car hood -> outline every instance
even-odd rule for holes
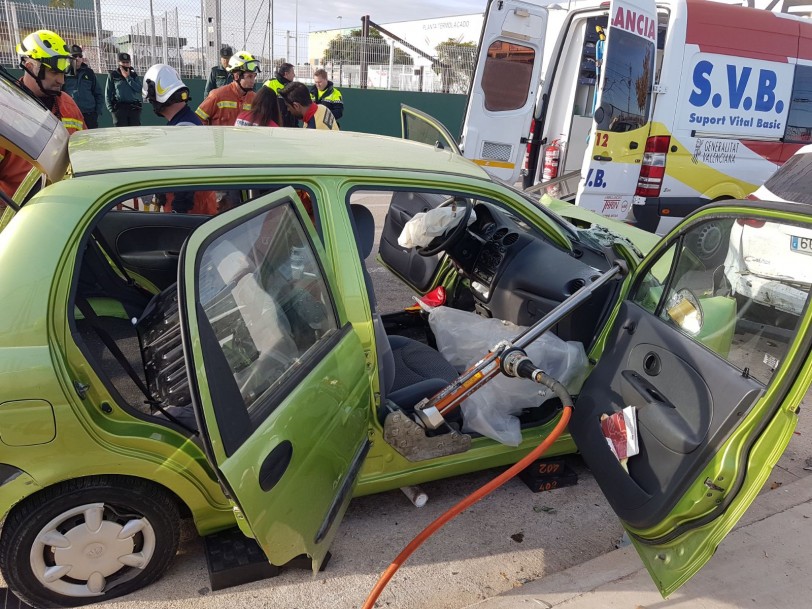
[[[662,238],[629,224],[603,216],[575,205],[549,196],[545,193],[538,201],[556,214],[577,225],[588,223],[594,227],[587,232],[597,240],[602,240],[601,233],[609,235],[609,241],[619,239],[631,244],[642,256],[648,253]],[[597,226],[599,230],[593,230]]]

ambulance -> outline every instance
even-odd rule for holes
[[[571,174],[575,204],[609,217],[621,219],[662,235],[692,210],[715,200],[746,198],[803,144],[812,142],[812,23],[796,16],[706,0],[618,0],[566,10],[529,0],[490,0],[487,11],[458,150],[494,175],[512,184],[523,177],[525,187]],[[704,258],[724,256],[712,227],[693,245]],[[549,193],[563,197],[562,184],[553,182]],[[553,48],[545,53],[545,39],[558,35]]]

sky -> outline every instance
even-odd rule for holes
[[[309,24],[313,30],[320,29],[330,29],[339,27],[338,15],[342,16],[341,27],[360,27],[361,16],[368,14],[373,21],[383,24],[392,22],[477,13],[482,13],[488,0],[399,0],[383,2],[381,0],[324,2],[323,0],[298,0],[299,8],[299,29],[307,31]],[[274,0],[274,6],[276,27],[280,27],[286,11],[292,17],[295,12],[295,0]]]

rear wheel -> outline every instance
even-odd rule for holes
[[[0,540],[0,568],[10,589],[33,607],[69,607],[108,600],[134,591],[153,582],[165,571],[175,554],[179,543],[179,510],[173,498],[161,488],[147,481],[116,476],[106,477],[99,476],[65,482],[48,489],[15,506],[4,523]]]

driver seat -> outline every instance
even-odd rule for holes
[[[371,254],[374,244],[375,227],[374,218],[368,208],[357,204],[350,204],[352,217],[366,285],[371,305],[376,345],[378,356],[381,393],[381,415],[386,415],[385,400],[389,400],[406,410],[410,410],[422,399],[432,396],[458,377],[456,369],[436,350],[418,341],[401,336],[387,336],[377,307],[370,277],[364,260]]]

